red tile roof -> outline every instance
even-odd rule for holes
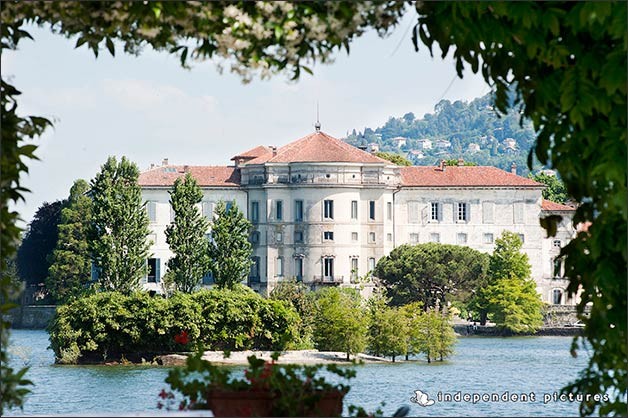
[[[245,152],[237,155],[231,158],[231,160],[241,159],[251,159],[259,157],[265,155],[272,155],[272,149],[267,146],[260,145]]]
[[[576,209],[570,206],[554,202],[549,200],[543,199],[542,202],[541,208],[545,211],[575,211]]]
[[[200,187],[209,186],[238,187],[240,184],[240,171],[236,167],[228,166],[187,166],[187,171],[196,179]],[[141,173],[138,181],[140,186],[144,187],[157,186],[172,186],[177,178],[182,177],[185,173],[186,166],[181,166],[169,165],[167,166],[161,166]]]
[[[280,163],[301,162],[338,162],[392,164],[388,161],[384,160],[322,132],[315,132],[277,149],[277,155],[266,154],[247,162],[246,164]]]
[[[495,167],[485,166],[446,166],[443,172],[439,167],[431,166],[412,166],[408,167],[401,167],[401,186],[434,187],[459,186],[464,187],[527,187],[542,188],[543,184],[534,181],[530,179],[513,174]]]

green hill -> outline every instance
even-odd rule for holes
[[[367,127],[362,131],[353,130],[344,140],[355,146],[367,146],[374,143],[379,145],[380,151],[396,152],[406,157],[416,165],[437,165],[441,159],[462,159],[482,165],[492,165],[508,171],[514,161],[517,165],[519,175],[528,175],[527,160],[529,151],[535,139],[535,135],[531,122],[526,120],[520,127],[520,116],[517,110],[513,109],[506,115],[498,115],[492,105],[491,93],[470,102],[442,100],[435,106],[434,113],[425,114],[422,119],[417,119],[413,113],[407,113],[401,117],[390,117],[384,125],[374,129]]]

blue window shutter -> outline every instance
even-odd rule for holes
[[[156,267],[155,272],[156,279],[156,283],[159,283],[160,281],[160,260],[161,259],[157,258],[155,260]]]

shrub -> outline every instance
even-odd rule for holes
[[[284,302],[268,300],[248,289],[237,288],[233,290],[220,289],[204,290],[191,295],[178,293],[167,299],[138,292],[128,295],[112,292],[103,292],[79,299],[59,308],[49,328],[51,345],[57,362],[66,364],[110,361],[124,358],[134,361],[165,353],[188,350],[191,343],[200,343],[208,349],[229,350],[246,349],[283,350],[298,338],[297,327],[299,317],[295,310]],[[174,339],[182,334],[186,337]]]

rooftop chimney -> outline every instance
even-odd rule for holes
[[[459,158],[457,162],[457,166],[462,167],[460,166],[464,166],[464,162],[463,158]]]
[[[151,170],[155,168],[155,164],[153,162],[152,164],[151,162],[150,167]]]
[[[162,166],[167,166],[168,164],[168,158],[164,158],[162,162]]]
[[[517,173],[517,166],[515,162],[512,162],[511,167],[511,173],[516,175]]]
[[[277,155],[277,147],[275,146],[271,146],[272,154],[273,157]]]
[[[188,173],[189,171],[189,165],[184,165],[183,169],[184,173]]]
[[[440,167],[439,165],[440,170],[444,172],[445,170],[446,163],[445,160],[441,160],[440,163]]]

